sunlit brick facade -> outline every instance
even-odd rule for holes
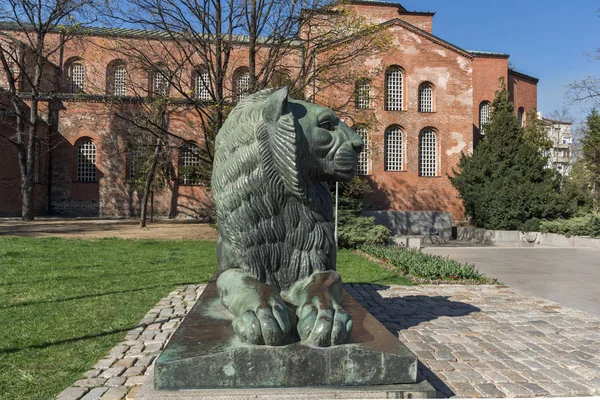
[[[374,192],[365,201],[367,208],[380,210],[447,211],[456,219],[464,218],[462,204],[448,178],[463,153],[470,153],[484,135],[480,128],[482,112],[493,99],[502,79],[506,82],[516,111],[520,109],[525,113],[537,107],[537,79],[510,70],[508,64],[509,55],[465,50],[434,35],[433,12],[410,12],[397,3],[370,1],[350,1],[350,7],[370,22],[379,25],[392,42],[388,50],[355,60],[354,65],[365,76],[360,81],[348,83],[346,88],[329,88],[320,90],[317,83],[311,90],[317,103],[338,108],[346,107],[345,114],[352,116],[346,122],[356,127],[368,142],[368,154],[362,155],[359,171],[372,185]],[[50,147],[40,149],[35,207],[37,215],[94,216],[133,216],[139,213],[139,195],[128,182],[127,136],[130,129],[125,122],[116,117],[111,105],[102,97],[108,94],[127,94],[133,84],[151,91],[168,90],[147,72],[130,70],[130,65],[110,51],[111,43],[117,40],[137,41],[136,37],[121,30],[118,38],[98,33],[87,36],[85,41],[70,42],[63,54],[67,74],[61,90],[75,93],[45,105],[43,130],[51,132]],[[203,217],[209,215],[212,203],[209,189],[190,180],[177,178],[155,195],[153,206],[156,214],[178,217],[186,216]],[[18,165],[15,152],[9,144],[0,137],[0,216],[17,216],[20,212]],[[169,110],[169,129],[185,141],[201,144],[203,139],[197,115],[189,105],[182,104]],[[231,91],[241,90],[248,58],[242,44],[232,54],[232,66],[227,77]],[[2,117],[0,135],[11,135],[10,117]],[[191,91],[200,78],[189,70]],[[176,175],[181,152],[173,152]],[[96,175],[84,170],[92,159]],[[346,106],[339,102],[353,96],[355,101]],[[135,101],[117,106],[136,108]],[[123,83],[124,69],[132,83]]]

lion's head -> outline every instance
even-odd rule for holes
[[[271,93],[265,103],[262,114],[268,136],[265,140],[269,142],[269,147],[274,161],[281,173],[289,175],[291,164],[287,166],[281,164],[288,160],[293,160],[297,170],[302,176],[295,174],[297,179],[306,181],[297,184],[308,184],[325,181],[350,181],[356,174],[358,154],[362,151],[364,145],[361,137],[337,117],[330,109],[304,101],[288,99],[288,91],[286,87]],[[286,183],[294,184],[288,179]]]

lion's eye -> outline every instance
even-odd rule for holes
[[[334,125],[332,120],[328,119],[327,119],[320,122],[319,123],[319,127],[320,127],[327,130],[332,130],[334,129],[333,125]]]

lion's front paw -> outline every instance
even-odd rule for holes
[[[243,341],[259,345],[281,345],[290,335],[292,327],[290,319],[289,309],[280,301],[272,301],[268,304],[261,306],[255,311],[250,310],[246,312],[239,317],[234,319],[233,324],[234,330],[238,337]]]
[[[336,304],[334,304],[329,307],[317,306],[311,303],[308,303],[300,308],[298,327],[298,332],[302,341],[307,344],[322,347],[340,344],[346,341],[349,336],[353,323],[351,317],[343,308]]]

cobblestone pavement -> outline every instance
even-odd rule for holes
[[[409,287],[401,286],[357,285],[346,285],[347,290],[393,333],[418,355],[420,362],[420,373],[445,397],[516,397],[600,395],[600,318],[584,312],[562,307],[546,300],[534,298],[505,286],[430,285]],[[114,348],[79,380],[60,394],[57,400],[134,399],[145,373],[183,317],[193,305],[205,285],[192,286],[177,288],[149,311],[138,327],[127,334],[124,341]]]

